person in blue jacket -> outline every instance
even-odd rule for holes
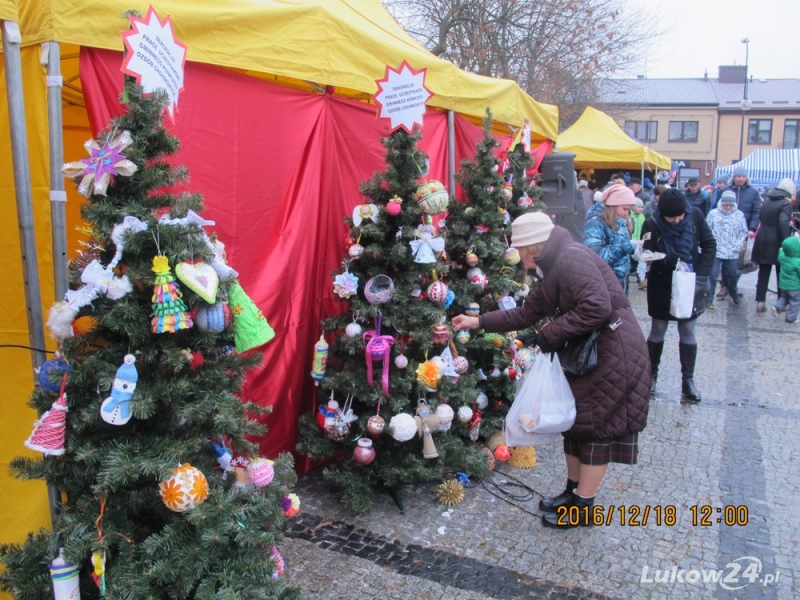
[[[748,225],[748,238],[754,238],[760,222],[760,213],[762,201],[758,189],[750,185],[750,183],[747,171],[744,167],[738,167],[734,170],[732,183],[725,188],[725,190],[731,190],[736,194],[737,202],[737,207],[744,215]]]
[[[630,219],[630,211],[635,205],[636,197],[630,189],[623,185],[615,184],[603,191],[605,209],[601,214],[594,216],[587,220],[584,235],[584,244],[589,248],[595,251],[612,269],[619,280],[627,296],[629,287],[628,282],[630,270],[630,257],[634,251],[628,227]]]

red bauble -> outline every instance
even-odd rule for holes
[[[515,368],[509,366],[508,371],[508,375],[510,379],[515,380],[517,376],[517,372]]]
[[[494,455],[497,460],[504,462],[508,460],[510,456],[510,453],[507,445],[503,444],[496,447],[494,451]]]
[[[361,465],[369,465],[375,458],[376,453],[372,444],[372,440],[365,438],[360,438],[358,444],[354,450],[353,455],[355,461]]]
[[[449,289],[447,285],[441,281],[436,281],[428,287],[427,292],[429,299],[433,302],[439,304],[443,304],[446,300]]]
[[[205,362],[205,359],[202,353],[198,351],[194,351],[196,352],[192,352],[191,357],[190,366],[191,370],[195,370],[202,366]]]

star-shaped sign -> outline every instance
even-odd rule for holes
[[[425,87],[426,68],[416,71],[404,60],[397,71],[387,66],[384,78],[376,81],[380,91],[374,95],[373,99],[379,107],[379,118],[390,118],[392,131],[402,127],[407,133],[412,133],[415,124],[422,125],[427,102],[433,96],[432,92]]]
[[[167,108],[173,123],[175,109],[178,102],[179,93],[184,89],[184,68],[187,46],[175,39],[170,16],[161,21],[151,5],[144,20],[130,15],[131,30],[122,33],[126,54],[122,68],[123,72],[136,78],[137,83],[141,85],[145,93],[151,93],[158,89],[164,90],[170,99]]]

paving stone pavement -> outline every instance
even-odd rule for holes
[[[611,465],[596,502],[617,512],[609,525],[561,531],[542,528],[537,504],[541,496],[562,491],[566,472],[561,445],[537,447],[538,466],[528,471],[504,467],[491,480],[504,489],[517,480],[539,493],[511,503],[492,494],[493,486],[471,481],[464,501],[449,512],[435,500],[434,485],[408,486],[399,490],[406,512],[402,515],[389,495],[379,495],[372,510],[359,516],[342,507],[317,470],[304,477],[298,485],[302,513],[290,521],[284,546],[288,582],[299,585],[309,599],[466,600],[533,598],[564,599],[792,599],[800,597],[800,445],[796,431],[800,423],[798,361],[800,354],[800,327],[755,311],[755,273],[742,276],[739,289],[745,294],[740,307],[721,300],[697,322],[699,350],[696,381],[704,400],[696,405],[681,404],[677,330],[672,325],[667,335],[656,397],[651,400],[648,428],[640,435],[640,460],[637,466]],[[632,286],[631,300],[645,334],[649,331],[645,294]],[[628,522],[632,507],[640,508],[639,523],[649,505],[648,522],[637,527]],[[746,520],[747,525],[725,525],[724,518]],[[698,521],[708,515],[709,525],[693,524],[693,507]],[[620,508],[629,507],[625,526],[620,523]],[[720,569],[722,582],[705,580]],[[667,507],[674,507],[674,524],[667,519]],[[660,507],[661,525],[655,522]]]

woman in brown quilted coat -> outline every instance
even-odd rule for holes
[[[553,318],[538,334],[536,343],[543,353],[552,353],[573,338],[603,328],[598,340],[598,368],[583,376],[566,375],[575,398],[577,415],[573,427],[564,434],[564,449],[567,466],[567,486],[563,494],[540,501],[544,526],[559,527],[559,507],[578,506],[581,517],[588,516],[590,525],[594,499],[610,462],[636,464],[638,456],[638,433],[646,427],[649,402],[650,362],[644,336],[617,277],[608,265],[592,251],[574,242],[567,231],[553,224],[543,213],[527,213],[512,223],[512,245],[518,249],[526,268],[540,270],[543,277],[541,284],[528,296],[523,306],[511,310],[490,312],[478,317],[459,316],[452,318],[456,330],[482,328],[488,332],[503,332],[526,329],[547,317]]]

